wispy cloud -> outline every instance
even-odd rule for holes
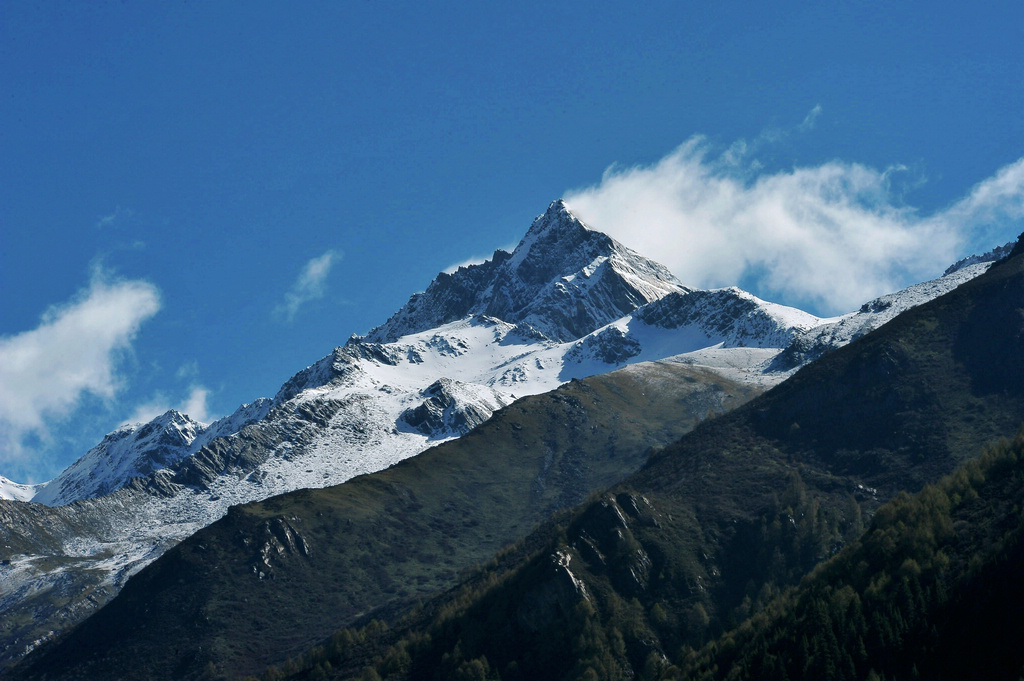
[[[804,132],[812,129],[823,110],[821,105],[817,104],[806,116],[798,128],[799,131]]]
[[[742,285],[765,297],[827,314],[845,312],[876,296],[938,274],[961,254],[965,244],[983,235],[991,239],[988,248],[1017,235],[1013,221],[1024,217],[1024,158],[999,170],[953,205],[928,216],[902,202],[892,188],[892,175],[902,171],[900,166],[880,170],[859,164],[840,161],[770,173],[737,144],[722,150],[701,137],[693,137],[655,165],[608,169],[599,184],[567,193],[566,202],[580,218],[640,252],[657,257],[685,283],[701,287]],[[817,106],[803,123],[809,126],[819,114]]]
[[[718,158],[718,162],[726,165],[745,166],[748,171],[760,169],[761,165],[755,156],[763,148],[780,143],[795,134],[802,134],[811,131],[814,127],[823,110],[821,105],[817,104],[808,113],[800,124],[796,126],[783,126],[773,125],[765,127],[753,140],[739,139],[733,142]],[[692,139],[700,139],[699,136]]]
[[[184,400],[174,403],[166,398],[164,394],[158,394],[151,400],[137,407],[124,424],[146,423],[172,409],[187,415],[197,422],[208,423],[216,418],[211,414],[208,404],[210,390],[200,385],[193,385]]]
[[[314,258],[307,262],[299,276],[285,295],[283,303],[275,307],[274,314],[290,323],[298,311],[304,304],[321,298],[325,295],[326,287],[326,280],[335,262],[341,259],[341,253],[332,249],[319,256]]]
[[[1015,162],[1003,167],[993,176],[977,184],[970,193],[941,214],[942,219],[951,222],[961,222],[975,230],[984,230],[994,235],[985,237],[991,239],[1001,226],[1021,220],[1024,216],[1024,156]]]
[[[96,228],[107,228],[119,226],[134,215],[134,211],[129,208],[122,208],[119,204],[112,213],[99,217],[96,223]]]
[[[88,287],[64,304],[52,307],[44,313],[37,328],[15,335],[0,338],[0,460],[6,461],[26,456],[22,443],[29,434],[46,441],[49,436],[49,427],[72,414],[86,393],[105,399],[111,399],[122,385],[122,378],[119,374],[119,361],[130,348],[140,326],[161,308],[160,294],[156,287],[145,281],[116,280],[96,269]]]
[[[180,380],[193,379],[199,375],[199,366],[197,360],[192,360],[184,363],[178,368],[175,374],[175,377]]]

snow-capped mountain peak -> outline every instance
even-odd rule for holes
[[[287,381],[273,399],[261,399],[206,427],[173,410],[144,425],[125,426],[113,432],[57,478],[41,486],[17,485],[0,477],[0,498],[39,501],[53,505],[81,502],[53,511],[68,528],[88,527],[89,536],[69,535],[59,552],[74,565],[73,571],[116,591],[127,578],[179,540],[222,516],[230,506],[301,488],[331,485],[390,466],[446,439],[458,437],[518,398],[551,390],[563,383],[640,362],[669,359],[765,389],[777,384],[803,364],[872,330],[902,311],[936,297],[988,268],[988,263],[969,264],[941,278],[871,301],[859,311],[828,320],[763,300],[736,288],[702,291],[684,287],[665,268],[580,222],[560,200],[537,217],[513,253],[498,250],[489,261],[443,274],[366,337],[355,336]],[[68,572],[27,555],[3,585],[8,605],[31,610],[33,594],[67,583]],[[78,617],[93,609],[80,600],[91,590],[74,587]]]
[[[189,446],[206,426],[175,410],[169,410],[148,423],[124,425],[107,435],[102,441],[41,489],[32,500],[50,505],[59,505],[79,499],[95,497],[114,491],[130,478],[146,475],[177,461],[187,454]]]
[[[673,292],[689,292],[665,267],[636,253],[602,233],[588,229],[560,200],[552,203],[544,214],[537,217],[520,243],[511,254],[499,250],[485,263],[461,268],[452,274],[441,273],[423,293],[416,294],[384,324],[371,331],[366,340],[377,342],[392,342],[403,336],[433,328],[472,315],[485,315],[513,324],[526,324],[553,341],[562,342],[577,339],[646,304]]]
[[[611,239],[602,233],[591,230],[570,212],[564,201],[559,199],[551,203],[545,213],[536,217],[527,232],[512,253],[509,266],[525,280],[533,279],[535,269],[562,269],[577,270],[581,267],[571,265],[567,267],[558,260],[567,257],[586,258],[588,251],[593,251],[585,245],[588,240],[596,238],[607,249]],[[542,273],[538,279],[545,281],[551,278],[550,273]],[[527,268],[520,272],[525,262]]]

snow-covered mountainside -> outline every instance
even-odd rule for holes
[[[112,433],[54,480],[34,488],[4,486],[4,494],[56,506],[109,493],[130,484],[171,498],[183,489],[226,485],[222,498],[242,502],[301,487],[335,484],[353,475],[382,468],[446,438],[457,437],[518,397],[550,390],[568,380],[608,371],[626,364],[675,356],[766,387],[778,382],[804,363],[873,329],[906,309],[935,297],[984,270],[988,264],[962,262],[944,277],[867,303],[858,311],[835,319],[820,319],[802,311],[766,302],[736,288],[702,291],[683,286],[666,269],[580,222],[560,200],[537,217],[513,253],[497,251],[492,260],[439,276],[383,324],[364,337],[353,336],[346,345],[295,375],[272,400],[260,399],[208,427],[172,410],[145,425],[126,426]],[[223,509],[211,508],[208,514],[214,520]]]
[[[981,273],[989,264],[970,265],[942,278],[879,299],[844,317],[825,319],[759,299],[734,287],[704,292],[683,286],[663,267],[584,225],[558,200],[537,218],[513,253],[497,252],[489,262],[441,275],[386,322],[363,337],[356,336],[286,382],[272,400],[260,399],[208,427],[172,411],[147,424],[118,429],[39,492],[0,480],[3,497],[62,505],[53,509],[0,501],[0,557],[11,562],[0,566],[0,614],[19,609],[46,612],[39,599],[75,603],[75,608],[58,608],[49,615],[55,628],[69,625],[114,594],[127,578],[176,542],[223,516],[230,505],[254,501],[297,489],[338,484],[354,476],[380,470],[444,440],[460,436],[518,398],[548,391],[569,380],[602,373],[630,364],[670,357],[766,388],[781,381],[806,362]]]
[[[29,501],[37,494],[42,485],[29,485],[16,483],[0,475],[0,499],[6,500]]]

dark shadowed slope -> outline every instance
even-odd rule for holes
[[[1019,615],[1024,604],[1024,521],[1020,510],[1024,500],[1024,439],[1018,437],[1013,443],[1002,444],[915,496],[901,495],[878,511],[865,535],[817,570],[795,590],[772,602],[764,611],[698,651],[687,651],[680,659],[681,668],[663,670],[661,678],[736,679],[827,678],[836,681],[871,679],[1014,679],[1024,668],[1024,622]]]

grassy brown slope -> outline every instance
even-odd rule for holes
[[[930,303],[906,313],[879,330],[803,369],[791,380],[730,414],[706,423],[653,458],[642,471],[577,511],[566,525],[547,534],[545,550],[525,556],[519,568],[465,586],[430,624],[420,623],[382,659],[334,659],[336,671],[358,672],[369,661],[383,677],[445,678],[486,667],[504,679],[619,678],[646,674],[688,644],[695,645],[749,615],[860,531],[860,512],[871,511],[902,488],[914,491],[948,473],[994,439],[1013,436],[1024,415],[1024,254],[1018,253],[983,276]]]
[[[130,581],[119,596],[76,630],[10,672],[20,678],[190,678],[201,674],[209,661],[229,676],[253,672],[311,646],[335,629],[371,615],[387,618],[404,610],[419,598],[454,585],[460,573],[527,533],[554,511],[580,503],[591,491],[605,487],[641,467],[649,449],[676,439],[703,419],[750,399],[753,390],[681,364],[657,363],[572,383],[550,394],[524,399],[505,409],[470,434],[375,474],[361,477],[334,488],[298,492],[231,509],[228,516],[179,545]]]

